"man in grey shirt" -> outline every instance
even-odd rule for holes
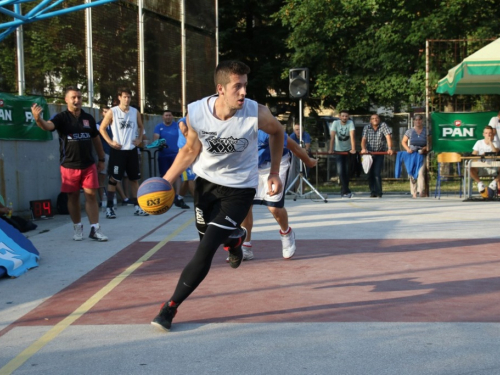
[[[355,129],[353,121],[349,119],[349,112],[343,109],[340,113],[340,119],[333,122],[330,129],[331,135],[329,153],[333,154],[334,151],[339,152],[348,152],[348,154],[337,154],[336,157],[337,172],[340,179],[341,187],[341,196],[344,198],[351,198],[352,194],[349,188],[349,168],[350,154],[356,154],[355,143]]]

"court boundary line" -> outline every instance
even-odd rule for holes
[[[130,275],[159,250],[194,222],[194,217],[191,218],[153,247],[98,291],[65,318],[54,326],[47,332],[16,356],[0,369],[0,375],[10,375],[45,346],[52,341],[77,320],[86,313]],[[134,243],[139,242],[146,237],[183,213],[180,213],[166,222],[153,229],[149,232],[135,241]]]

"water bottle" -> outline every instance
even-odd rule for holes
[[[8,211],[7,218],[9,218],[9,220],[12,216],[13,209],[13,205],[11,201],[9,201],[8,207],[9,209],[9,213]]]
[[[101,206],[102,212],[105,212],[106,210],[107,202],[107,198],[106,191],[103,191],[103,193],[101,201]]]

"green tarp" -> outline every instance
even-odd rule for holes
[[[482,134],[484,128],[489,122],[491,118],[497,116],[497,112],[459,113],[443,113],[435,112],[431,114],[432,128],[432,148],[436,153],[445,152],[471,153],[474,145],[476,141],[483,138]]]
[[[43,118],[48,121],[50,117],[49,109],[44,98],[36,96],[18,96],[4,93],[0,93],[0,139],[5,140],[20,140],[43,141],[53,140],[52,133],[38,128],[32,116],[31,107],[34,102],[43,107]]]

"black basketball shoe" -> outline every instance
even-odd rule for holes
[[[177,312],[177,307],[174,302],[170,301],[164,303],[161,308],[159,314],[155,317],[151,323],[154,326],[164,331],[170,331],[172,321],[175,316]]]
[[[189,206],[185,203],[183,199],[179,199],[175,198],[174,201],[174,205],[180,208],[185,209],[190,209],[190,206]]]
[[[246,229],[242,228],[238,230],[241,231],[237,234],[242,236],[237,238],[237,243],[233,246],[225,246],[224,249],[229,252],[228,261],[229,265],[233,268],[238,268],[243,260],[243,256],[242,245],[246,236]]]

